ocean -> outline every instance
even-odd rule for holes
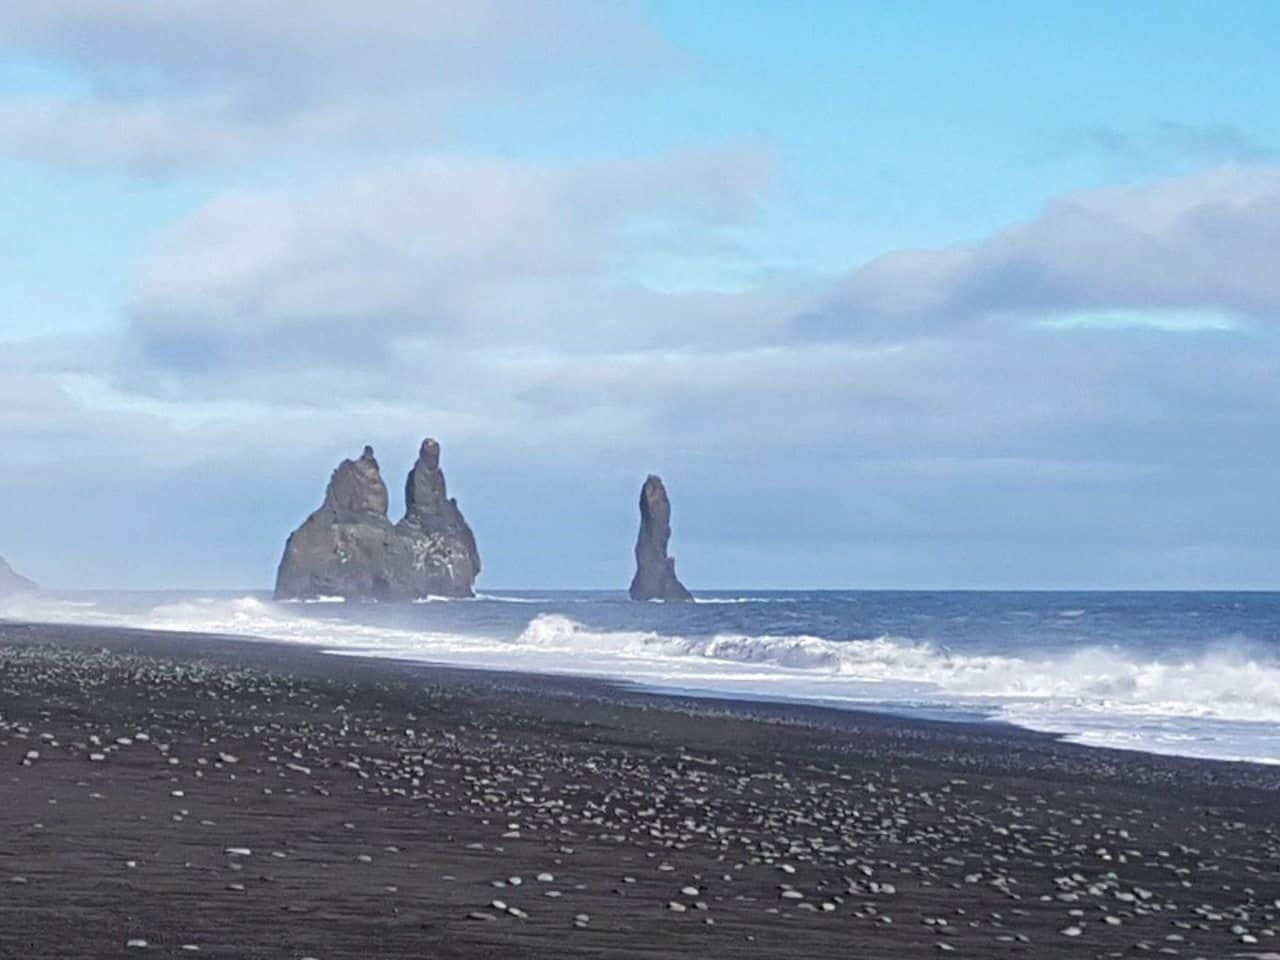
[[[740,698],[806,702],[955,721],[993,720],[1057,734],[1082,744],[1205,758],[1280,763],[1280,592],[703,592],[694,605],[633,604],[621,592],[497,591],[468,600],[431,599],[413,604],[273,603],[266,593],[159,592],[71,593],[0,599],[0,617],[223,634],[320,646],[327,651],[473,667],[611,678],[651,689]]]

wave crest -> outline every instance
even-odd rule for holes
[[[997,655],[958,655],[926,643],[890,636],[837,642],[814,636],[730,635],[691,637],[650,632],[594,631],[561,614],[543,614],[533,619],[514,643],[570,653],[593,654],[608,653],[627,658],[697,658],[734,664],[771,666],[790,671],[815,671],[828,674],[832,680],[929,688],[967,700],[1048,700],[1097,711],[1273,722],[1280,722],[1280,665],[1260,661],[1239,650],[1223,649],[1180,661],[1145,660],[1096,646],[1038,658]]]

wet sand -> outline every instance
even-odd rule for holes
[[[827,710],[646,695],[594,682],[455,670],[323,655],[312,649],[199,636],[0,623],[0,957],[206,956],[234,958],[671,957],[1135,957],[1280,957],[1280,769],[1085,749],[997,725],[952,725]]]

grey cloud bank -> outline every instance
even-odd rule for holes
[[[315,501],[331,464],[367,440],[380,451],[411,450],[425,433],[445,442],[452,474],[467,477],[467,518],[486,547],[486,585],[616,587],[631,575],[635,484],[655,470],[678,491],[681,576],[700,587],[1277,586],[1274,431],[1279,418],[1280,169],[1260,163],[1051,198],[1038,216],[935,250],[891,250],[836,277],[758,272],[750,242],[763,208],[778,201],[780,154],[765,143],[715,143],[628,159],[493,158],[448,150],[451,127],[475,104],[528,105],[581,70],[641,87],[681,57],[628,6],[567,4],[325,3],[220,3],[0,3],[0,49],[54,57],[79,79],[65,91],[0,98],[0,141],[15,156],[50,156],[97,171],[159,174],[200,185],[198,201],[150,247],[116,327],[91,335],[0,336],[0,420],[7,456],[0,482],[0,547],[44,585],[268,587],[281,540]],[[1266,159],[1223,131],[1170,128],[1155,135],[1217,158]],[[675,259],[703,282],[679,282],[666,267]],[[525,508],[528,488],[547,492],[537,512]],[[785,514],[761,516],[760,503],[787,503]]]
[[[1034,318],[1086,302],[1076,295],[1023,301],[1023,322],[977,325],[954,305],[965,301],[946,283],[926,294],[954,309],[927,334],[830,340],[784,335],[797,302],[755,291],[731,296],[724,315],[690,308],[687,296],[649,293],[637,302],[683,321],[650,328],[645,310],[594,285],[609,269],[596,222],[577,213],[541,269],[502,252],[502,235],[455,239],[455,248],[504,290],[529,276],[583,305],[579,326],[553,310],[512,317],[429,308],[430,283],[394,310],[373,308],[383,291],[354,281],[406,271],[397,241],[370,247],[347,289],[374,299],[337,319],[332,337],[304,322],[308,308],[243,314],[227,308],[255,289],[270,298],[325,285],[331,262],[313,253],[346,230],[305,230],[210,282],[199,266],[222,242],[189,257],[196,276],[158,270],[169,287],[144,289],[154,313],[125,335],[142,349],[115,382],[87,395],[56,373],[67,351],[40,350],[9,388],[25,405],[9,404],[8,425],[22,437],[29,481],[75,457],[115,465],[87,523],[104,539],[122,535],[120,517],[110,520],[110,488],[134,490],[116,508],[145,508],[156,540],[184,530],[194,488],[225,513],[207,567],[185,561],[189,581],[234,587],[265,583],[279,538],[316,494],[305,484],[359,435],[386,449],[401,448],[428,429],[443,434],[474,489],[472,521],[490,549],[489,584],[612,586],[625,579],[633,483],[649,465],[658,465],[681,490],[680,554],[685,576],[698,584],[757,586],[1266,586],[1264,558],[1280,531],[1264,514],[1280,472],[1266,453],[1280,410],[1280,353],[1269,325],[1204,331],[1042,326]],[[1258,278],[1226,276],[1213,289],[1223,310],[1262,303],[1269,294]],[[891,331],[924,280],[903,273],[903,291],[881,284],[880,317]],[[579,539],[558,564],[530,554],[522,544],[544,542],[569,515]],[[52,582],[92,583],[100,568],[80,569],[60,551],[33,572]],[[510,506],[528,482],[564,493],[534,517]],[[1089,303],[1140,302],[1109,269]],[[17,549],[38,559],[47,526],[17,519]],[[160,317],[185,355],[155,352],[146,323]],[[755,504],[779,500],[797,505],[784,525],[756,514]],[[256,220],[270,236],[265,206],[248,205],[240,231]],[[241,458],[270,463],[271,492]],[[38,501],[53,494],[10,477],[6,483]],[[321,203],[307,214],[317,224],[340,224]],[[1186,202],[1156,220],[1177,226],[1186,216]],[[592,256],[570,254],[580,235],[592,237]],[[1146,292],[1162,275],[1139,271],[1134,282]],[[157,263],[191,241],[182,229]],[[298,333],[314,337],[305,349],[289,346]],[[199,375],[174,376],[196,360]],[[537,210],[558,210],[554,193]],[[140,487],[131,467],[149,474]]]

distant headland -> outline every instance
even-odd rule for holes
[[[39,588],[35,582],[17,573],[4,558],[0,556],[0,596],[36,592]]]

